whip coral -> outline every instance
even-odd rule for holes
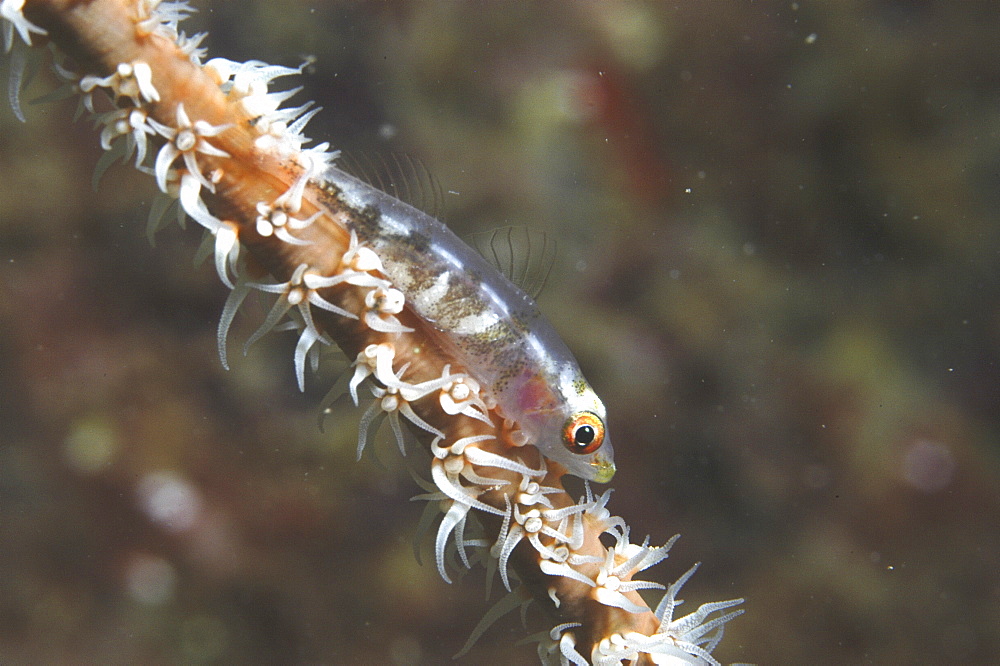
[[[551,363],[552,372],[538,374],[531,363],[548,368],[544,353],[571,356],[530,305],[503,310],[504,299],[521,294],[509,284],[475,284],[486,269],[459,270],[474,259],[447,254],[440,246],[454,241],[403,203],[331,168],[336,155],[325,143],[305,150],[304,125],[319,111],[310,104],[280,108],[296,91],[269,91],[270,82],[301,70],[215,58],[202,65],[201,36],[186,38],[178,27],[190,10],[186,2],[30,0],[24,3],[4,0],[0,7],[9,48],[14,29],[26,45],[45,32],[82,67],[76,87],[91,111],[101,90],[113,110],[101,116],[103,148],[123,139],[137,150],[136,166],[153,174],[158,188],[206,230],[219,279],[232,290],[220,320],[217,339],[222,363],[227,366],[226,339],[236,312],[252,290],[277,298],[260,327],[247,342],[249,346],[274,329],[298,332],[293,371],[304,389],[307,362],[320,363],[319,346],[335,344],[355,363],[348,389],[356,405],[364,383],[374,399],[362,416],[357,449],[359,457],[380,421],[387,420],[404,455],[406,424],[431,453],[430,475],[436,490],[421,498],[439,500],[443,511],[434,546],[437,571],[449,582],[447,551],[454,547],[463,566],[471,567],[470,549],[495,562],[505,588],[546,607],[559,623],[539,638],[539,656],[564,663],[716,663],[711,655],[726,623],[741,611],[718,615],[742,600],[705,605],[684,618],[673,620],[677,591],[693,570],[666,591],[654,613],[637,591],[664,587],[632,577],[666,558],[673,540],[660,547],[633,543],[624,520],[609,513],[607,492],[594,498],[591,489],[576,503],[564,490],[561,478],[568,472],[603,483],[614,474],[603,406],[570,361]],[[466,539],[465,532],[473,515],[495,539]],[[513,340],[525,347],[512,356],[498,353]],[[495,364],[495,372],[485,373],[469,359]],[[249,273],[269,272],[271,280],[249,280]],[[559,409],[561,398],[572,408],[568,420]],[[443,301],[465,304],[442,313]],[[509,389],[520,402],[505,400]]]

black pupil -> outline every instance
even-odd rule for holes
[[[593,442],[596,436],[596,432],[593,426],[587,425],[581,425],[575,432],[575,440],[576,444],[585,446]]]

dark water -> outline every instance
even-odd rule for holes
[[[460,235],[513,223],[535,226],[559,239],[560,256],[540,302],[608,406],[619,468],[611,508],[656,542],[683,533],[669,560],[649,572],[664,583],[705,562],[684,590],[688,605],[745,595],[747,614],[733,622],[716,654],[722,661],[829,664],[987,663],[1000,659],[999,497],[1000,297],[1000,24],[994,2],[907,2],[467,3],[198,3],[211,55],[294,65],[314,54],[299,100],[316,99],[326,110],[310,124],[311,137],[360,152],[406,151],[426,163],[444,186],[446,219]],[[223,372],[215,355],[215,324],[226,294],[209,265],[191,269],[198,233],[166,229],[150,249],[143,231],[155,184],[123,168],[112,169],[95,195],[89,181],[100,147],[86,123],[72,124],[69,103],[27,108],[28,125],[0,113],[0,657],[4,662],[441,663],[457,651],[485,609],[481,568],[450,587],[437,577],[426,538],[420,567],[410,548],[421,509],[390,440],[379,455],[392,469],[354,460],[357,411],[337,408],[318,432],[315,413],[334,371],[297,392],[292,367],[293,335],[269,337]],[[487,633],[467,663],[532,663],[533,647],[512,647],[527,633],[512,619]],[[245,340],[267,311],[265,302],[235,323],[234,339]],[[37,81],[27,97],[50,91],[52,82]]]

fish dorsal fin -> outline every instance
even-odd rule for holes
[[[420,159],[405,153],[390,152],[385,153],[348,152],[343,151],[338,161],[338,167],[353,176],[440,220],[444,213],[444,201],[443,190],[438,180]]]
[[[535,230],[525,226],[506,226],[489,231],[473,233],[467,237],[468,242],[492,265],[509,280],[535,300],[543,289],[554,264],[557,252],[557,242],[544,231]]]

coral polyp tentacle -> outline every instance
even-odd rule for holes
[[[25,0],[1,0],[0,5],[0,17],[6,21],[3,27],[4,33],[4,43],[5,51],[10,52],[13,44],[12,32],[16,29],[24,44],[31,46],[31,34],[44,35],[48,34],[46,30],[32,23],[25,18],[23,12]]]
[[[473,507],[467,504],[451,500],[451,506],[442,518],[435,541],[435,559],[439,573],[444,581],[450,584],[452,580],[448,577],[445,567],[445,550],[449,538],[453,532],[457,532],[457,528],[464,524],[469,513]],[[465,552],[459,545],[459,552]],[[457,543],[461,540],[456,538]]]
[[[235,288],[229,276],[230,272],[236,276],[240,249],[238,225],[230,221],[221,221],[214,233],[214,262],[218,276],[223,283],[231,289]]]

